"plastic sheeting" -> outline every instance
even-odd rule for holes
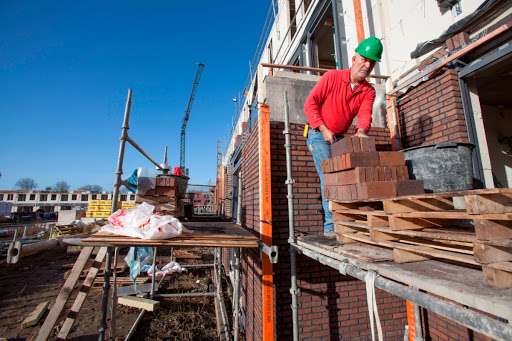
[[[451,25],[441,36],[436,39],[419,43],[414,51],[412,51],[410,55],[413,59],[418,57],[428,52],[445,43],[446,40],[457,33],[463,30],[465,27],[474,22],[480,17],[485,14],[488,10],[496,4],[500,2],[507,2],[504,0],[486,0],[471,14]]]

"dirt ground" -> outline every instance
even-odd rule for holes
[[[30,313],[35,310],[39,303],[46,301],[51,302],[57,297],[65,281],[64,275],[77,258],[77,254],[68,254],[65,248],[59,247],[34,255],[21,258],[17,264],[0,264],[0,337],[9,340],[31,340],[38,332],[48,312],[43,317],[39,323],[32,327],[22,328],[21,324]],[[198,297],[160,298],[160,308],[154,312],[146,312],[130,340],[218,340],[214,297]],[[67,340],[97,340],[101,310],[102,290],[98,287],[91,290],[84,303],[69,335]],[[166,277],[160,286],[159,293],[193,292],[207,292],[212,283],[211,268],[200,267],[196,268],[190,267],[187,273],[174,273]],[[115,339],[124,340],[140,313],[139,309],[124,306],[117,304]],[[212,248],[196,248],[186,250],[201,256],[201,259],[177,259],[180,265],[212,263],[213,259]],[[170,261],[170,249],[158,249],[157,266],[159,269]],[[230,303],[226,281],[223,277],[225,303],[229,319],[231,316]],[[111,300],[110,300],[105,339],[112,337],[111,319]],[[68,301],[63,313],[70,308],[74,300],[76,291]],[[63,319],[57,325],[52,336],[54,339]],[[129,272],[127,268],[119,277],[128,277]],[[121,251],[120,259],[124,259],[127,249]]]

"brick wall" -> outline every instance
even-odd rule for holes
[[[261,269],[262,269],[259,249],[244,249],[242,254],[241,267],[242,301],[243,299],[242,310],[243,328],[246,336],[246,340],[262,340],[262,284],[261,280],[262,274]],[[258,122],[256,122],[254,127],[247,135],[247,137],[242,147],[242,163],[241,167],[242,187],[242,197],[241,224],[250,231],[259,236],[259,175],[259,139]]]
[[[467,328],[438,314],[422,309],[422,318],[424,337],[425,340],[434,341],[459,341],[463,340],[480,341],[492,341],[493,339],[484,335]]]
[[[403,147],[406,148],[424,145],[435,144],[447,141],[458,142],[468,142],[468,137],[462,104],[459,84],[456,70],[444,69],[442,73],[409,91],[397,99],[397,103],[403,143]]]
[[[301,292],[298,297],[299,334],[301,340],[341,339],[346,340],[371,340],[364,282],[360,281],[349,276],[343,276],[337,271],[305,256],[297,255],[297,273],[298,286]],[[286,152],[284,146],[285,140],[283,123],[271,123],[271,140],[273,227],[273,243],[279,247],[279,263],[274,265],[274,278],[276,302],[276,335],[278,340],[292,339],[292,325],[290,285],[290,262],[288,240],[288,215],[286,179]],[[307,149],[306,140],[302,135],[304,125],[292,125],[290,129],[292,150],[292,171],[294,198],[294,216],[296,232],[311,233],[323,231],[323,220],[320,185],[311,154]],[[402,338],[406,321],[405,301],[377,289],[377,302],[386,340]],[[372,128],[370,134],[376,137],[381,151],[390,149],[389,130],[382,128]]]

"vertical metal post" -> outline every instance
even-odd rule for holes
[[[234,320],[233,324],[234,336],[234,341],[238,341],[239,337],[239,308],[240,286],[240,248],[234,248],[234,274],[235,282],[234,280],[233,301],[234,299],[233,306],[233,310]]]
[[[214,264],[214,271],[217,294],[217,296],[219,303],[225,336],[227,341],[231,340],[229,328],[229,322],[227,316],[222,289],[221,270],[221,248],[218,247],[214,249],[214,257],[215,255]]]
[[[113,284],[112,303],[111,318],[110,339],[115,341],[116,337],[116,316],[117,294],[117,261],[118,257],[119,249],[118,247],[115,247],[114,253],[113,276]]]
[[[111,214],[117,210],[117,202],[119,195],[119,189],[121,185],[121,179],[124,156],[125,144],[128,137],[129,121],[131,106],[132,89],[129,89],[125,108],[125,112],[120,140],[120,144],[118,158],[114,188],[112,199]],[[98,328],[99,334],[99,341],[103,341],[106,325],[106,321],[108,302],[108,294],[110,287],[110,272],[112,252],[112,247],[107,247],[104,280],[102,303],[100,325]]]
[[[415,327],[416,336],[415,341],[423,341],[422,328],[421,318],[420,313],[420,309],[418,304],[413,302],[414,307]]]
[[[107,247],[106,261],[105,265],[104,280],[102,302],[101,315],[100,320],[100,324],[98,328],[99,336],[98,340],[103,341],[105,336],[106,324],[107,311],[110,285],[111,264],[112,252],[112,247]]]
[[[296,266],[296,251],[291,245],[291,244],[295,242],[294,235],[294,216],[293,193],[293,183],[291,167],[291,142],[289,126],[289,119],[287,101],[287,92],[283,91],[284,107],[284,112],[285,128],[283,132],[285,136],[286,161],[287,177],[286,183],[287,187],[288,208],[289,226],[289,237],[288,241],[290,245],[290,249],[291,286],[290,291],[292,300],[291,304],[292,314],[293,340],[298,341],[298,314],[297,295],[298,291],[297,289]]]
[[[121,177],[123,173],[122,169],[123,165],[125,145],[128,138],[128,134],[130,113],[131,107],[132,89],[129,89],[125,110],[124,121],[123,120],[122,133],[120,139],[120,144],[118,158],[117,168],[115,173],[116,175],[113,194],[112,199],[112,203],[111,214],[117,210],[117,203],[119,195],[119,190],[122,182]]]
[[[150,298],[153,299],[154,295],[154,288],[156,272],[156,263],[157,253],[157,249],[155,246],[153,249],[154,256],[153,254],[153,267],[152,278],[151,283],[152,283],[150,295]]]

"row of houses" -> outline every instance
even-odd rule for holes
[[[113,193],[104,191],[100,192],[86,191],[80,190],[65,192],[58,192],[38,190],[0,190],[0,202],[4,202],[11,207],[10,213],[29,213],[38,211],[49,212],[56,212],[76,209],[87,210],[89,201],[92,200],[112,200]],[[189,192],[193,202],[195,213],[213,212],[211,196],[210,192],[198,191],[196,192]],[[127,193],[119,195],[119,201],[124,202],[135,202],[137,196],[132,193]]]

